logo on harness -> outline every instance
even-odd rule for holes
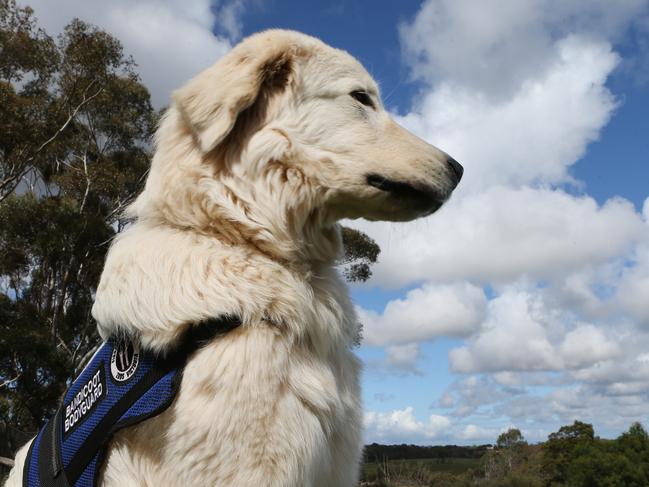
[[[124,382],[133,376],[137,370],[139,362],[140,353],[138,344],[130,341],[120,341],[113,350],[110,362],[110,368],[113,379],[119,382]]]
[[[66,435],[88,415],[105,395],[106,388],[103,367],[100,367],[84,385],[79,391],[65,407],[64,432]]]

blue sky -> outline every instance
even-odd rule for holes
[[[31,2],[45,27],[54,32],[75,15],[113,31],[133,55],[158,107],[167,103],[169,91],[218,58],[246,34],[278,26],[303,31],[355,55],[380,83],[386,106],[400,123],[464,163],[466,175],[451,203],[429,219],[404,225],[350,222],[374,237],[384,250],[371,282],[351,289],[365,328],[365,342],[358,352],[365,362],[364,385],[366,441],[437,444],[493,442],[500,431],[515,425],[533,442],[575,419],[592,422],[600,436],[616,436],[637,419],[649,426],[649,116],[649,4],[648,0],[431,0],[314,2],[247,0],[212,2],[208,0],[112,2],[62,0],[55,6],[45,0]]]

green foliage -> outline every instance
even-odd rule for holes
[[[573,425],[561,427],[558,431],[549,435],[548,440],[544,446],[543,470],[551,483],[559,483],[566,482],[569,474],[568,469],[574,458],[582,452],[589,450],[594,441],[594,431],[592,425],[578,421],[574,421]]]
[[[488,445],[474,446],[441,445],[439,446],[421,446],[408,444],[394,445],[384,445],[373,443],[364,447],[364,461],[367,463],[389,460],[418,459],[424,458],[435,459],[447,459],[451,458],[460,459],[477,459],[482,457],[487,450]]]
[[[27,77],[33,76],[30,87],[43,89],[55,70],[58,59],[58,53],[55,45],[51,38],[41,29],[37,27],[31,8],[17,8],[15,0],[0,0],[0,49],[0,78],[10,84],[23,81]]]
[[[517,428],[512,428],[507,431],[499,435],[496,444],[496,448],[486,453],[482,460],[482,469],[486,480],[508,478],[512,472],[519,470],[519,467],[527,462],[530,456],[530,449],[521,432]]]
[[[377,261],[380,252],[380,248],[375,241],[365,234],[357,230],[347,227],[342,227],[342,235],[344,250],[344,255],[340,263],[343,264],[343,272],[346,279],[351,282],[366,281],[371,277],[371,265]]]
[[[37,26],[31,8],[19,8],[13,0],[0,0],[0,415],[7,430],[35,431],[53,410],[68,383],[98,340],[90,310],[109,241],[123,224],[119,213],[139,190],[148,167],[150,138],[158,116],[151,107],[149,94],[133,70],[133,62],[124,56],[120,43],[109,34],[78,20],[73,20],[56,42]],[[0,445],[0,454],[11,455],[4,443]]]
[[[478,481],[477,485],[484,487],[542,487],[543,483],[541,479],[531,476],[517,473],[513,473],[504,477],[496,479],[488,480]]]
[[[649,437],[640,423],[634,423],[629,430],[615,440],[603,440],[595,437],[592,426],[577,421],[571,426],[564,426],[557,432],[551,434],[544,446],[543,470],[547,477],[547,486],[591,487],[637,487],[649,485]]]
[[[519,429],[512,428],[507,431],[500,434],[497,440],[496,446],[500,449],[513,449],[521,446],[528,445]]]

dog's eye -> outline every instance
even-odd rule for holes
[[[350,96],[362,104],[366,106],[368,106],[372,108],[376,108],[373,101],[369,95],[369,94],[363,91],[356,90],[356,91],[351,91]]]

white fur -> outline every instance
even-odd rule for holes
[[[139,336],[143,345],[164,352],[192,322],[224,314],[240,315],[244,325],[195,352],[187,364],[178,397],[165,413],[118,433],[110,445],[100,484],[104,486],[222,486],[351,487],[357,483],[361,450],[360,364],[350,349],[359,327],[345,287],[333,267],[342,247],[337,222],[341,217],[406,220],[428,213],[366,183],[366,175],[372,173],[396,180],[427,185],[446,199],[453,188],[445,154],[398,127],[383,109],[376,84],[359,63],[348,54],[299,33],[275,30],[249,37],[218,62],[177,91],[156,135],[156,150],[145,189],[129,210],[136,222],[115,239],[106,260],[93,311],[103,337],[122,331]],[[7,486],[20,486],[25,449],[21,450]],[[359,89],[371,94],[375,108],[362,106],[348,94]]]

